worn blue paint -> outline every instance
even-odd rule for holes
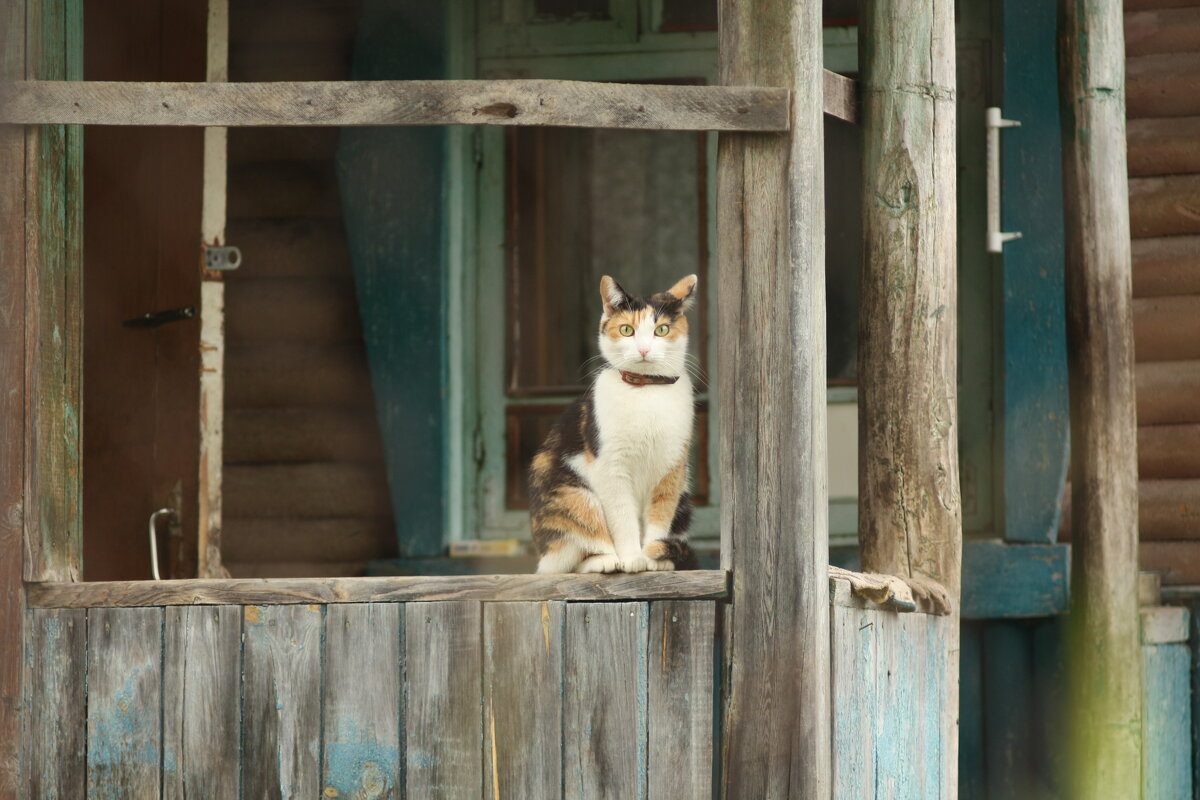
[[[443,552],[446,486],[445,450],[446,406],[445,230],[444,195],[446,129],[420,127],[349,128],[342,132],[338,150],[338,170],[346,225],[385,456],[400,553],[407,556],[433,556]],[[445,4],[403,0],[368,0],[364,3],[354,54],[353,79],[445,79],[444,46],[447,25]]]
[[[1004,117],[1021,121],[1021,127],[1005,129],[1001,135],[1002,191],[1002,229],[1022,232],[1024,238],[1005,244],[1003,256],[1003,378],[1002,417],[1003,501],[1001,507],[1004,535],[1008,541],[1051,543],[1056,540],[1067,467],[1069,423],[1065,323],[1064,258],[1062,210],[1061,141],[1057,85],[1055,4],[1039,0],[1004,0],[1003,5],[1004,67]],[[982,133],[982,119],[962,124],[979,124]]]
[[[1192,703],[1190,682],[1191,660],[1188,644],[1143,645],[1144,690],[1143,761],[1143,800],[1171,800],[1193,797],[1192,768]]]
[[[1049,616],[1065,612],[1069,605],[1069,546],[1061,544],[1039,545],[1031,544],[1011,545],[998,541],[971,541],[963,544],[963,594],[962,617],[968,619],[1010,618]]]
[[[369,731],[365,731],[352,721],[343,721],[332,740],[327,740],[325,747],[325,772],[324,783],[327,795],[329,788],[336,790],[338,797],[374,797],[399,796],[401,791],[396,782],[400,769],[400,748],[381,744]]]

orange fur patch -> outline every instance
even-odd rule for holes
[[[649,558],[656,560],[660,560],[666,558],[668,551],[668,546],[666,542],[660,539],[650,543],[644,548],[644,554]]]
[[[686,460],[681,460],[678,465],[665,475],[653,492],[647,517],[648,524],[664,527],[669,527],[674,517],[680,497],[684,489],[686,481]]]
[[[535,530],[553,530],[575,535],[585,539],[611,540],[599,502],[590,490],[577,487],[563,487],[554,492],[532,522]]]

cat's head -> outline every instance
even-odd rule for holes
[[[693,304],[698,279],[695,274],[686,276],[666,291],[643,298],[630,295],[611,277],[603,276],[600,285],[602,312],[599,330],[599,351],[610,364],[625,371],[659,375],[680,375],[685,372],[688,337],[688,322],[684,314]]]

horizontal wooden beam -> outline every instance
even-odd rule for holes
[[[589,601],[723,598],[728,595],[727,572],[719,570],[645,573],[630,575],[498,575],[304,579],[203,579],[155,581],[26,584],[29,608],[141,607],[187,605],[222,605],[317,604],[373,602],[411,602],[457,600],[494,601]]]
[[[394,81],[231,83],[19,82],[0,87],[0,122],[30,124],[150,125],[162,126],[255,126],[514,125],[677,130],[780,131],[788,129],[789,97],[785,89],[738,87],[655,85],[546,80],[507,80],[503,81]]]
[[[195,83],[36,81],[0,83],[0,123],[177,126],[303,126],[482,125],[773,132],[789,129],[789,94],[786,88],[628,84],[553,80],[496,80],[492,81],[412,81]],[[857,119],[857,85],[852,79],[827,71],[824,75],[824,109],[827,114],[852,122]]]

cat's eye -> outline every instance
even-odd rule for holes
[[[663,324],[658,326],[655,330],[656,335],[661,337],[667,335],[671,327],[667,324]]]
[[[634,328],[630,325],[626,324],[620,326],[619,331],[620,335],[628,337],[634,335]]]

